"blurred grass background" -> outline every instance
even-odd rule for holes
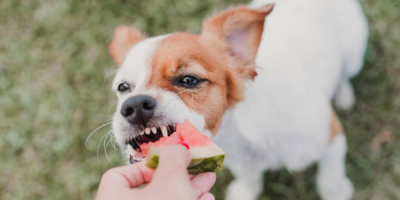
[[[105,76],[113,66],[107,48],[113,33],[113,28],[120,24],[135,24],[150,36],[171,32],[189,30],[196,33],[200,30],[202,19],[217,10],[222,10],[228,6],[248,3],[248,0],[228,0],[224,1],[204,0],[167,0],[163,1],[149,0],[116,0],[112,1],[76,0],[34,0],[30,1],[16,0],[0,0],[0,7],[0,193],[0,199],[93,199],[102,173],[112,166],[120,165],[125,161],[113,147],[112,137],[107,137],[109,126],[105,127],[96,132],[85,147],[85,140],[94,129],[108,122],[113,111],[116,99],[109,89],[112,77],[105,80]],[[348,173],[356,188],[354,199],[384,200],[400,199],[400,142],[398,138],[400,128],[400,0],[377,1],[373,0],[361,0],[370,25],[370,40],[364,69],[354,82],[358,99],[357,104],[351,112],[339,112],[348,136],[349,148],[347,167]],[[272,199],[303,200],[318,199],[315,190],[315,165],[305,172],[291,174],[285,170],[266,173],[264,191],[260,199],[265,200]],[[219,174],[219,179],[212,192],[221,200],[226,184],[233,178],[226,169]],[[104,149],[108,152],[111,163],[107,158]]]

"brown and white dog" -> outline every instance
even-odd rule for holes
[[[345,173],[346,140],[338,120],[331,106],[332,99],[338,108],[349,109],[355,100],[349,79],[357,74],[361,68],[366,45],[367,31],[367,23],[356,0],[283,0],[276,2],[275,6],[265,4],[273,1],[256,0],[250,5],[256,9],[244,7],[233,8],[204,21],[202,31],[199,35],[182,32],[147,38],[137,29],[123,26],[117,27],[109,50],[115,62],[120,65],[112,87],[118,97],[117,110],[113,119],[114,136],[123,151],[130,145],[135,149],[139,149],[141,143],[156,140],[172,132],[176,124],[188,119],[198,129],[215,141],[227,154],[226,163],[236,178],[228,188],[227,199],[247,200],[256,199],[261,190],[263,171],[285,167],[289,170],[295,171],[302,170],[314,162],[320,163],[317,179],[319,193],[324,200],[349,200],[354,188]]]

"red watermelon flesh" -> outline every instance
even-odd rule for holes
[[[157,142],[150,142],[141,144],[140,147],[142,154],[146,156],[147,166],[152,168],[156,168],[158,164],[158,156],[161,149],[166,146],[171,144],[184,143],[189,146],[189,150],[192,156],[192,160],[188,168],[188,173],[195,174],[205,172],[210,172],[218,171],[222,168],[224,157],[224,152],[214,143],[206,136],[199,131],[186,119],[182,124],[180,124],[176,127],[176,131],[169,136],[160,138]]]
[[[163,146],[171,144],[176,144],[180,142],[182,142],[188,145],[189,149],[193,147],[204,147],[213,142],[208,138],[208,137],[204,135],[199,131],[187,120],[186,119],[183,123],[178,125],[175,132],[169,136],[160,138],[158,141],[154,142],[145,143],[140,145],[140,149],[141,149],[143,155],[147,155],[149,151],[151,146]]]
[[[158,140],[159,141],[146,143],[140,145],[140,148],[142,152],[142,154],[146,156],[147,155],[149,151],[151,146],[160,146],[172,144],[175,144],[179,142],[182,142],[178,133],[176,132],[167,137],[163,137]]]

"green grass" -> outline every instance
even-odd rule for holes
[[[54,1],[46,0],[35,1],[9,0],[0,0],[0,159],[0,199],[93,199],[102,173],[112,166],[105,155],[104,145],[114,166],[121,164],[126,159],[119,156],[118,150],[114,153],[112,138],[107,136],[108,126],[99,131],[90,139],[86,149],[85,141],[91,131],[110,120],[110,116],[114,109],[116,99],[110,90],[110,79],[103,79],[113,64],[108,54],[107,48],[115,26],[122,24],[135,24],[151,36],[176,31],[190,30],[197,33],[200,29],[202,19],[216,10],[221,10],[229,5],[235,5],[248,2],[244,0],[221,1],[207,0],[168,0],[164,1],[148,0],[83,1],[75,0]],[[355,199],[389,199],[400,199],[400,141],[398,137],[400,128],[400,0],[377,1],[373,0],[361,0],[370,23],[370,40],[364,69],[354,81],[358,102],[352,111],[339,113],[348,136],[349,148],[347,170],[356,187]],[[318,198],[315,191],[315,166],[305,172],[292,174],[284,170],[277,172],[267,172],[265,178],[266,182],[261,199],[309,200]],[[219,174],[218,182],[213,191],[217,199],[221,199],[227,183],[233,178],[226,169]],[[392,134],[392,140],[382,143],[380,150],[372,147],[372,140],[384,130]]]

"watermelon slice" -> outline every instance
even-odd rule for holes
[[[187,120],[177,126],[176,127],[176,131],[167,137],[160,137],[157,141],[153,142],[149,142],[140,144],[140,153],[136,152],[136,157],[143,158],[145,157],[147,161],[147,166],[151,168],[156,168],[158,164],[159,154],[160,150],[164,147],[172,144],[183,143],[188,145],[192,158],[192,160],[188,167],[188,172],[191,174],[196,174],[206,172],[214,172],[219,171],[222,167],[225,155],[223,151],[214,143],[206,136],[199,131]]]

